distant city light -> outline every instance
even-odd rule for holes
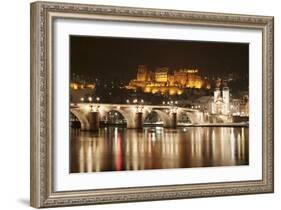
[[[153,106],[163,105],[163,107],[169,107],[169,111],[163,110],[162,111],[173,114],[173,109],[178,107],[180,109],[189,107],[197,112],[207,113],[207,115],[244,116],[249,116],[249,97],[247,91],[244,91],[240,98],[232,95],[227,85],[227,81],[239,82],[239,79],[232,80],[232,76],[224,79],[218,76],[200,76],[198,69],[191,69],[183,68],[178,70],[170,71],[165,67],[150,71],[144,65],[138,68],[137,77],[129,81],[120,81],[115,82],[110,81],[105,84],[105,81],[94,78],[94,80],[79,78],[75,81],[71,82],[70,86],[72,92],[70,106],[76,106],[80,103],[86,102],[90,105],[102,105],[101,103],[127,104],[127,106],[119,105],[115,105],[115,108],[128,107],[130,111],[134,110],[136,106],[145,108],[142,110],[148,112],[148,107]],[[192,91],[194,89],[208,89],[207,86],[212,89],[212,94],[200,90]],[[180,94],[184,94],[184,98],[179,97]],[[99,90],[107,88],[104,92]],[[95,92],[89,89],[97,89]],[[116,88],[114,91],[110,88]],[[152,94],[156,94],[155,98]],[[228,118],[223,119],[228,121]],[[201,84],[200,81],[205,83]],[[121,98],[125,96],[123,100]],[[136,111],[139,112],[138,108]]]

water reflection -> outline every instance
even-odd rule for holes
[[[76,129],[71,130],[71,173],[82,172],[115,171],[126,170],[133,170],[156,169],[180,168],[219,166],[248,165],[248,128],[212,127],[195,127],[175,129],[165,129],[160,127],[152,128],[146,128],[140,131],[134,129],[118,128],[111,127],[109,128],[100,129],[99,133],[83,132]]]

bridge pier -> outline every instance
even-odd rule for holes
[[[89,112],[88,116],[89,122],[89,126],[90,124],[89,129],[91,131],[98,131],[99,129],[100,122],[99,121],[99,112]]]
[[[140,129],[144,128],[143,127],[143,113],[141,112],[137,112],[136,115],[135,124],[135,128]]]
[[[177,128],[177,113],[176,112],[174,113],[173,111],[172,116],[171,127],[175,129]]]

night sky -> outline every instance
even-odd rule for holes
[[[242,75],[248,74],[249,64],[249,44],[209,42],[169,40],[149,39],[123,38],[113,38],[78,36],[70,36],[71,49],[70,53],[71,59],[71,73],[97,78],[104,80],[118,80],[127,81],[131,79],[136,78],[137,66],[143,64],[147,66],[149,70],[153,70],[157,67],[161,67],[165,66],[169,67],[170,71],[179,68],[198,68],[203,74],[213,76],[219,76],[228,73],[236,72]]]

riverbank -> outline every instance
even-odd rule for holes
[[[241,122],[239,123],[208,123],[192,124],[180,125],[180,124],[176,126],[179,127],[249,127],[249,123],[247,122]]]

